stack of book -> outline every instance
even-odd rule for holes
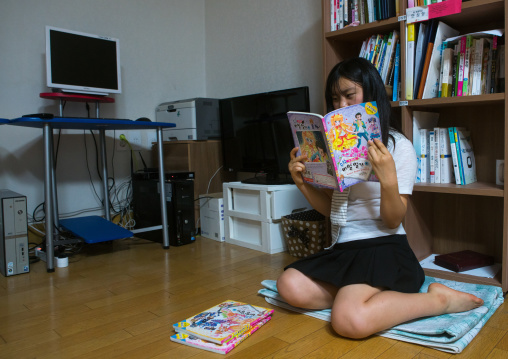
[[[223,354],[228,353],[261,327],[271,319],[273,309],[256,306],[241,302],[228,300],[182,321],[174,324],[173,327],[176,333],[170,337],[172,341],[197,348]]]
[[[417,155],[418,165],[418,172],[416,182],[429,183],[454,183],[462,185],[466,185],[477,181],[475,157],[470,133],[465,127],[437,127],[438,114],[416,111],[414,111],[413,144]]]
[[[395,0],[330,0],[331,31],[338,30],[348,26],[355,26],[389,18],[394,17],[398,14],[398,6],[399,2]]]
[[[395,86],[398,78],[398,65],[400,57],[400,52],[399,35],[398,31],[394,30],[388,34],[383,35],[381,34],[371,36],[363,41],[361,50],[359,56],[369,60],[376,68],[380,74],[383,81],[386,86]]]
[[[406,48],[407,52],[405,68],[406,68],[406,100],[442,97],[477,95],[504,92],[504,46],[501,42],[502,31],[498,30],[485,31],[462,35],[456,30],[435,18],[424,22],[407,24]]]

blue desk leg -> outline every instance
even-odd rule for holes
[[[161,210],[162,222],[163,244],[163,249],[169,249],[169,233],[168,229],[167,208],[166,198],[165,181],[164,161],[163,152],[163,147],[162,128],[158,126],[157,131],[158,157],[159,161],[159,179]]]
[[[49,142],[50,156],[51,179],[52,197],[53,219],[55,228],[60,228],[59,222],[58,207],[58,201],[56,181],[56,169],[55,165],[56,161],[55,157],[54,148],[53,137],[54,133],[52,127],[50,130]],[[56,238],[58,241],[58,234],[56,234]]]
[[[99,130],[100,134],[100,146],[102,167],[103,187],[103,198],[104,204],[105,218],[109,221],[111,221],[110,210],[110,202],[108,188],[108,181],[107,158],[106,149],[105,130],[103,129]]]
[[[53,163],[52,158],[53,154],[52,145],[52,129],[50,124],[45,123],[43,128],[44,146],[45,181],[44,179],[45,191],[45,218],[46,224],[45,228],[46,236],[46,254],[47,272],[54,272],[54,247],[53,243],[54,219],[53,205],[52,186],[52,167]]]

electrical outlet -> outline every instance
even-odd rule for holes
[[[129,148],[128,143],[121,139],[123,138],[127,138],[125,134],[122,133],[121,132],[115,140],[116,146],[116,150],[119,151],[125,151],[129,150]]]
[[[141,133],[140,131],[136,130],[129,130],[126,136],[133,149],[138,149],[142,146]]]

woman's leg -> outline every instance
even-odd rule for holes
[[[335,298],[332,309],[332,326],[337,333],[343,336],[353,338],[363,338],[394,326],[416,318],[467,311],[483,305],[483,301],[475,296],[467,293],[456,291],[436,282],[430,285],[427,293],[403,293],[375,288],[365,284],[357,284],[344,287],[339,290]]]
[[[331,308],[337,293],[338,289],[330,284],[314,280],[295,269],[289,268],[277,279],[277,288],[279,293],[288,304],[301,308],[312,309],[327,309]]]

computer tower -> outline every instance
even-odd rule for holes
[[[26,196],[17,193],[6,189],[0,189],[0,272],[5,276],[10,276],[29,272],[29,264],[27,218],[27,203]]]
[[[169,242],[170,246],[179,246],[191,243],[195,240],[194,192],[194,172],[180,172],[178,173],[165,173],[165,186],[168,226]],[[161,217],[160,199],[159,178],[159,173],[155,172],[138,172],[133,174],[132,179],[133,200],[132,205],[135,224],[134,232],[136,237],[150,240],[158,242],[162,242],[163,233],[161,229],[149,229],[152,227],[160,226],[162,222]]]

